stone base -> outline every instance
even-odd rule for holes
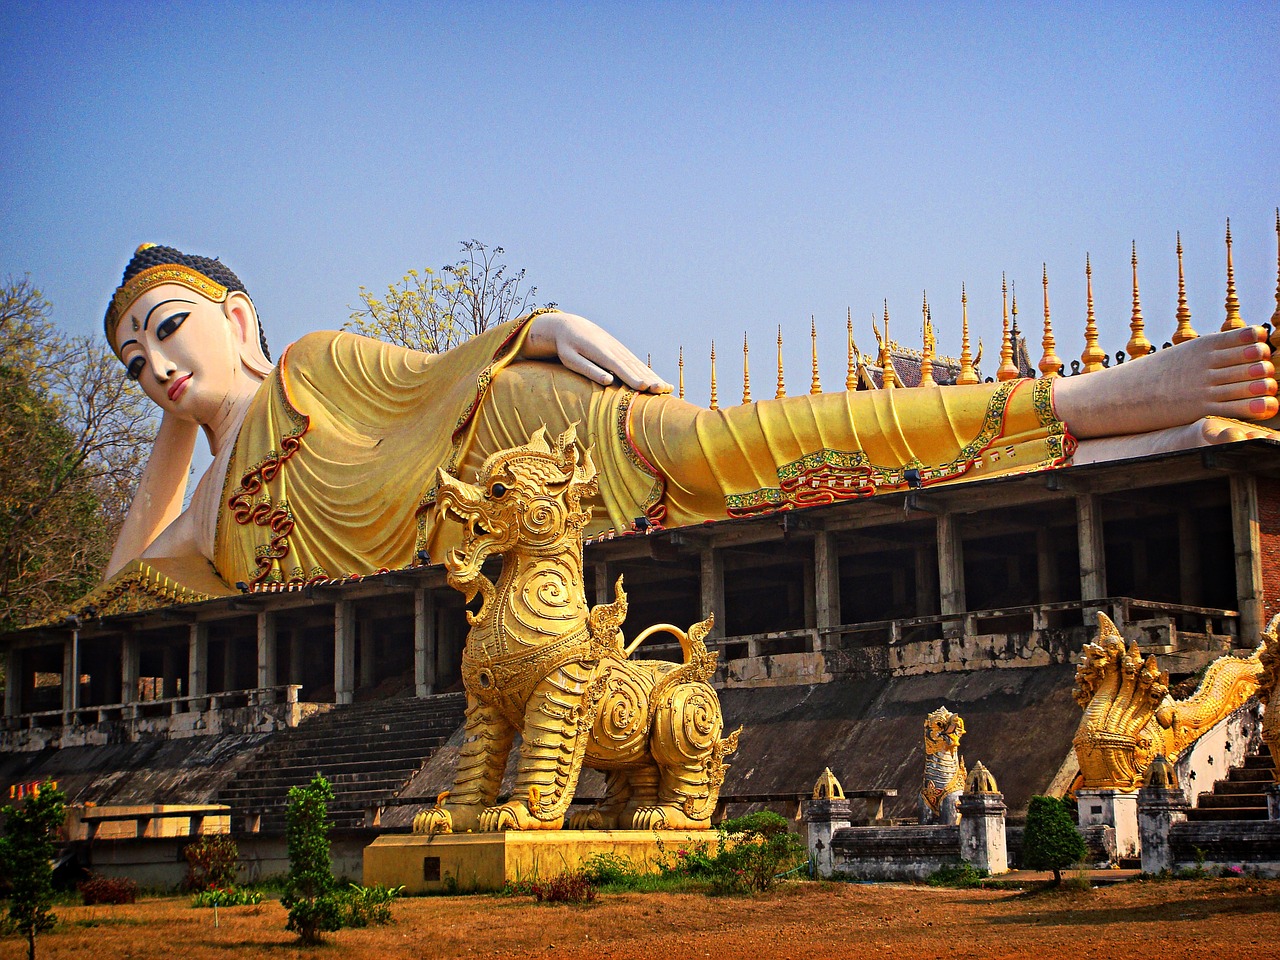
[[[501,890],[508,883],[548,878],[578,869],[596,854],[615,854],[642,868],[655,871],[657,859],[665,852],[671,854],[698,842],[715,844],[716,831],[557,831],[517,831],[437,835],[389,834],[378,838],[364,850],[363,885],[404,886],[407,894]]]

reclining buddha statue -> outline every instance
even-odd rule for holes
[[[925,486],[1273,433],[1246,423],[1275,416],[1277,387],[1263,328],[1251,327],[1210,335],[1086,376],[958,386],[802,395],[709,411],[674,397],[670,387],[613,337],[580,316],[543,309],[491,329],[442,355],[424,354],[344,332],[308,333],[272,362],[253,302],[237,276],[220,261],[144,244],[132,257],[105,314],[105,334],[128,374],[163,411],[158,435],[108,568],[108,584],[145,581],[171,601],[198,599],[266,585],[361,575],[442,558],[458,534],[434,519],[437,467],[469,480],[489,455],[524,442],[539,427],[554,437],[573,424],[600,471],[589,537],[610,528],[629,529],[637,516],[674,526],[905,489],[908,468]],[[201,427],[214,457],[184,509],[187,477]]]

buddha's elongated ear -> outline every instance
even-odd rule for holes
[[[258,376],[265,378],[271,371],[272,365],[263,352],[259,321],[255,308],[247,295],[238,291],[231,291],[223,305],[224,312],[231,323],[239,345],[241,358],[246,368]]]

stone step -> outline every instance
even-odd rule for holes
[[[1247,769],[1261,769],[1274,770],[1274,762],[1269,752],[1265,753],[1251,754],[1247,756],[1243,765]]]
[[[1268,820],[1267,808],[1263,807],[1250,807],[1194,808],[1188,811],[1188,820],[1201,822],[1208,821],[1257,820]]]
[[[1261,787],[1265,786],[1270,781],[1250,780],[1220,780],[1215,782],[1211,795],[1222,796],[1237,796],[1245,794],[1253,795],[1259,793]],[[1210,795],[1205,793],[1200,796]]]
[[[1232,782],[1265,783],[1273,780],[1273,772],[1271,768],[1251,767],[1235,767],[1228,770],[1227,780]]]
[[[1255,792],[1251,793],[1231,794],[1200,793],[1196,805],[1198,809],[1248,808],[1258,807],[1266,809],[1266,796],[1261,793]]]

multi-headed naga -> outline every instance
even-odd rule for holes
[[[539,429],[526,445],[495,453],[484,462],[473,485],[440,471],[436,509],[463,528],[461,544],[444,559],[449,583],[471,601],[480,594],[480,610],[471,614],[461,667],[468,701],[465,737],[452,790],[415,818],[414,832],[561,829],[583,765],[606,773],[606,796],[594,808],[570,818],[570,828],[700,829],[709,827],[726,769],[724,758],[736,748],[739,731],[725,738],[718,696],[708,683],[717,659],[704,645],[711,618],[684,631],[665,623],[648,628],[627,646],[620,628],[626,616],[626,596],[619,576],[614,602],[588,608],[583,579],[582,533],[591,511],[582,501],[597,490],[597,473],[589,452],[580,450],[572,427],[551,444]],[[632,660],[629,656],[645,638],[663,630],[679,638],[685,662]],[[513,794],[506,803],[496,802],[515,734],[523,736]],[[502,555],[502,570],[496,584],[482,574],[482,564],[492,554]]]

